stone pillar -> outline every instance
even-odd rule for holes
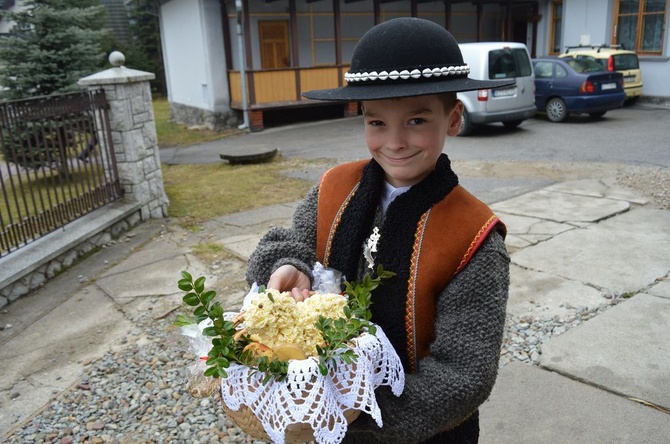
[[[125,57],[118,51],[110,53],[109,60],[113,68],[82,78],[78,81],[79,85],[84,86],[91,90],[104,89],[109,108],[109,117],[115,156],[121,186],[124,191],[125,198],[142,205],[141,214],[142,219],[167,217],[168,200],[164,189],[149,81],[155,78],[154,74],[124,67]],[[101,144],[107,143],[107,137],[97,137]]]

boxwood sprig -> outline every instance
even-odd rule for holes
[[[345,281],[345,294],[347,298],[347,304],[344,308],[344,317],[334,320],[320,316],[316,326],[323,336],[324,342],[321,346],[316,345],[319,358],[319,370],[322,375],[327,375],[330,366],[336,371],[338,358],[348,364],[355,362],[358,357],[351,347],[353,340],[364,332],[374,335],[377,327],[370,321],[372,314],[370,310],[372,291],[382,283],[382,279],[387,279],[396,275],[392,271],[385,270],[381,264],[377,268],[376,278],[366,274],[360,282]]]
[[[195,307],[193,311],[193,317],[177,316],[176,325],[186,325],[190,323],[198,324],[208,318],[212,320],[212,325],[203,329],[203,335],[212,337],[212,347],[209,352],[206,364],[208,368],[204,371],[204,375],[216,378],[221,377],[227,377],[226,369],[230,366],[230,362],[244,362],[249,359],[248,353],[242,351],[249,338],[243,338],[239,341],[234,341],[233,336],[236,332],[235,323],[223,319],[223,309],[218,301],[212,302],[216,296],[216,291],[204,289],[206,278],[202,276],[194,280],[190,273],[182,270],[181,274],[182,278],[178,282],[179,289],[188,293],[181,298],[185,304],[191,307]]]

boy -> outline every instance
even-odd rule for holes
[[[364,115],[366,142],[373,159],[341,165],[328,171],[296,210],[291,229],[275,228],[265,235],[249,261],[247,280],[292,293],[297,300],[308,298],[311,281],[310,271],[315,261],[339,271],[349,280],[357,280],[381,265],[397,274],[372,293],[372,321],[380,325],[400,356],[406,375],[404,392],[397,398],[384,386],[375,392],[385,425],[380,429],[370,417],[363,414],[349,426],[345,443],[476,443],[479,435],[478,408],[488,397],[496,379],[509,284],[509,258],[504,243],[505,228],[489,208],[458,185],[458,180],[442,150],[447,137],[458,135],[463,107],[456,99],[456,92],[510,85],[505,83],[467,79],[468,71],[456,42],[449,32],[433,22],[414,18],[399,18],[377,25],[365,34],[355,48],[346,87],[305,93],[308,98],[339,101],[360,101]],[[365,251],[372,234],[379,236],[375,255]]]

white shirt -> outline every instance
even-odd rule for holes
[[[389,204],[397,197],[409,190],[411,186],[397,188],[385,181],[384,184],[384,188],[382,192],[381,201],[382,208],[383,214],[385,214]]]

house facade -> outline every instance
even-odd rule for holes
[[[415,16],[433,21],[449,29],[459,42],[490,41],[517,41],[525,43],[533,56],[561,53],[568,46],[583,44],[623,44],[639,53],[644,84],[643,99],[670,100],[670,42],[665,29],[670,13],[667,0],[437,0],[162,0],[160,12],[161,32],[169,99],[174,120],[184,123],[220,127],[230,126],[240,122],[254,130],[262,130],[264,113],[323,105],[300,97],[303,91],[341,86],[355,45],[361,36],[375,24],[400,16]],[[343,115],[357,114],[357,104],[343,104]]]

